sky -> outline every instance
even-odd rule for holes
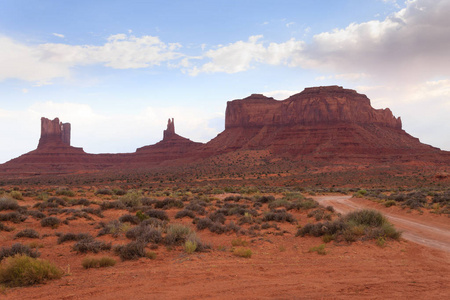
[[[168,118],[175,118],[175,129],[178,134],[198,142],[208,142],[224,129],[226,101],[244,98],[255,92],[281,100],[312,86],[340,85],[367,95],[375,109],[390,108],[396,117],[401,116],[404,130],[424,143],[450,151],[450,0],[194,0],[190,1],[82,0],[73,1],[41,0],[0,0],[0,164],[37,148],[40,132],[40,117],[46,117],[72,123],[72,146],[83,147],[87,153],[119,153],[134,152],[136,148],[160,142]]]

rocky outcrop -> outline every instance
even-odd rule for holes
[[[38,149],[46,146],[65,145],[70,146],[71,131],[71,127],[70,123],[63,123],[59,121],[59,117],[52,120],[42,117],[41,120],[41,134],[38,146]]]
[[[243,128],[248,127],[279,126],[311,125],[345,123],[360,124],[375,124],[382,127],[387,127],[397,129],[402,129],[401,119],[394,117],[389,109],[375,109],[371,107],[369,99],[364,95],[360,94],[353,90],[347,89],[337,86],[329,86],[327,87],[321,87],[307,88],[301,93],[294,95],[283,101],[278,101],[259,94],[254,94],[242,100],[235,100],[227,103],[225,127],[227,129],[239,127]]]
[[[166,140],[170,138],[175,135],[174,118],[170,119],[169,117],[168,121],[167,128],[163,133],[163,140]]]

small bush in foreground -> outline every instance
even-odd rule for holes
[[[15,199],[18,200],[23,200],[23,196],[21,192],[19,191],[11,191],[10,196]]]
[[[116,260],[110,257],[105,257],[107,256],[99,258],[85,257],[82,262],[82,266],[86,269],[93,268],[97,268],[113,266],[116,264]]]
[[[231,241],[232,246],[236,247],[237,246],[247,246],[248,244],[248,242],[247,241],[240,238],[236,238]]]
[[[7,259],[5,264],[0,267],[0,282],[8,286],[25,286],[42,283],[48,280],[62,278],[63,273],[59,268],[47,261],[34,258],[24,255],[17,255]]]
[[[233,255],[240,257],[246,258],[250,258],[252,255],[252,251],[250,249],[242,248],[235,248],[233,251]]]
[[[197,243],[195,241],[187,240],[184,245],[184,249],[186,253],[191,254],[196,251],[197,247]]]
[[[20,223],[26,220],[27,218],[27,216],[15,211],[14,212],[10,212],[5,214],[0,214],[0,221],[10,221],[14,223]]]

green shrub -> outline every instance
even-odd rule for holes
[[[310,252],[316,252],[321,255],[325,255],[326,253],[325,248],[325,244],[321,244],[321,245],[314,247],[310,248],[309,251]]]
[[[251,249],[241,248],[235,248],[233,251],[233,255],[240,257],[246,258],[250,258],[252,256],[252,252]]]
[[[59,268],[47,261],[34,258],[24,255],[16,255],[16,256],[8,258],[5,263],[0,268],[0,283],[13,287],[16,286],[25,286],[43,283],[48,280],[62,278],[63,273]]]
[[[232,246],[236,247],[239,246],[247,246],[248,244],[248,242],[247,241],[242,239],[243,238],[236,238],[231,241]]]
[[[184,243],[186,239],[192,231],[192,229],[188,227],[181,224],[171,224],[167,229],[167,234],[165,238],[165,243],[168,245],[175,245]]]
[[[119,201],[123,203],[126,207],[130,207],[131,208],[141,206],[142,204],[141,202],[142,194],[137,191],[128,191],[126,194],[119,198]]]
[[[116,260],[112,259],[114,258],[104,256],[104,257],[99,258],[85,257],[82,262],[82,266],[86,269],[93,268],[97,268],[113,266],[116,264]]]
[[[197,243],[195,241],[187,240],[186,240],[184,245],[184,249],[186,253],[191,254],[196,251],[197,247]]]
[[[387,221],[383,215],[379,212],[374,210],[367,209],[363,209],[363,210],[356,211],[349,213],[346,215],[346,219],[348,222],[352,222],[357,225],[365,225],[369,226],[378,227],[387,222]]]
[[[385,202],[384,201],[384,206],[387,207],[396,206],[396,201],[394,200],[389,200]]]
[[[56,195],[62,196],[73,197],[75,196],[75,192],[72,191],[68,189],[59,189],[56,191]]]
[[[17,200],[23,200],[23,196],[21,192],[19,191],[11,191],[10,194],[11,197]]]

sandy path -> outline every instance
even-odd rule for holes
[[[413,242],[424,245],[425,246],[450,252],[450,222],[445,223],[433,222],[429,220],[419,220],[416,218],[392,212],[387,212],[386,210],[378,209],[387,217],[389,221],[395,225],[397,229],[402,230],[402,237]],[[368,205],[367,200],[364,200],[345,195],[341,196],[318,196],[313,198],[324,206],[332,205],[337,212],[344,214],[356,210],[370,207],[374,205]]]

